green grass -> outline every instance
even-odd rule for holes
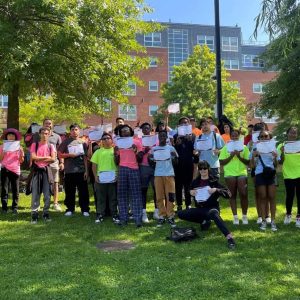
[[[284,188],[281,179],[278,194],[278,232],[259,232],[256,223],[256,213],[253,201],[253,187],[249,180],[250,194],[249,226],[233,226],[228,200],[222,200],[222,216],[235,236],[237,244],[235,252],[228,250],[224,239],[214,224],[208,232],[200,233],[200,238],[188,243],[176,244],[165,239],[169,232],[169,226],[157,229],[153,221],[145,227],[138,229],[132,224],[123,229],[117,227],[107,218],[103,224],[98,225],[94,224],[94,214],[89,218],[84,218],[78,213],[69,219],[61,213],[52,212],[52,223],[45,224],[41,221],[36,225],[30,225],[30,198],[22,195],[20,213],[17,219],[12,214],[1,215],[0,230],[0,274],[1,278],[0,299],[300,299],[299,232],[294,223],[287,226],[282,225],[284,214]],[[124,239],[133,241],[137,247],[132,250],[108,253],[96,248],[96,243],[112,239]],[[178,225],[186,226],[190,224],[178,220]]]

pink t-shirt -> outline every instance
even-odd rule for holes
[[[1,163],[3,167],[12,172],[18,175],[20,175],[20,161],[19,163],[20,155],[20,151],[22,150],[16,150],[18,151],[13,151],[5,152],[3,159]],[[3,152],[3,145],[1,145],[0,148],[0,154],[4,153]]]
[[[38,149],[36,154],[38,157],[42,157],[51,156],[52,153],[56,152],[55,147],[51,144],[43,144],[39,143]],[[40,168],[42,168],[50,164],[49,162],[39,161],[35,161],[34,163]],[[36,152],[36,143],[33,143],[30,148],[30,152],[31,154]]]
[[[137,169],[139,168],[138,165],[136,158],[136,153],[131,149],[120,149],[120,161],[119,165],[125,167],[127,167],[133,169]],[[134,138],[133,141],[137,148],[137,152],[143,151],[142,150],[142,145],[140,141],[138,139]]]

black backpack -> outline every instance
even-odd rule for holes
[[[190,241],[198,237],[195,228],[191,227],[183,227],[181,228],[177,227],[175,228],[171,228],[170,235],[167,239],[175,242],[179,242]]]

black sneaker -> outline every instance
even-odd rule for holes
[[[44,214],[43,215],[43,220],[46,222],[51,222],[51,219],[48,213]]]
[[[169,218],[168,217],[168,222],[172,228],[176,227],[176,225],[175,221],[173,217]]]
[[[121,219],[119,223],[117,223],[115,224],[121,227],[126,227],[127,225],[127,221],[121,221]]]
[[[210,227],[211,223],[210,219],[209,221],[205,220],[204,220],[200,226],[201,227],[201,231],[207,231]]]
[[[227,240],[229,250],[230,249],[235,249],[236,244],[235,243],[234,239],[232,238],[231,238]]]
[[[141,228],[142,226],[142,221],[138,221],[134,224],[136,224],[136,228]]]
[[[159,218],[161,219],[158,219],[156,227],[163,227],[161,226],[165,223],[165,219],[163,218]]]
[[[95,224],[96,223],[98,224],[104,221],[104,219],[102,215],[100,214],[96,214]]]
[[[15,207],[12,211],[13,214],[16,215],[18,214],[18,209],[16,208]]]
[[[118,215],[114,215],[112,218],[113,223],[116,224],[120,223],[120,219],[119,219]]]
[[[38,220],[38,213],[32,213],[31,224],[37,224]]]

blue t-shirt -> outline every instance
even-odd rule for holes
[[[160,161],[156,161],[154,176],[175,176],[174,169],[172,164],[172,160],[171,158],[169,159]],[[171,152],[169,153],[171,154],[172,152],[176,154],[177,158],[178,156],[178,155],[174,147],[169,145],[165,145],[167,146],[156,146],[152,148],[150,153],[153,155],[154,151],[159,150],[164,150],[166,149]]]
[[[216,134],[216,139],[215,139],[213,131],[208,134],[201,134],[195,141],[194,145],[194,149],[197,149],[196,144],[197,146],[197,141],[202,140],[212,140],[212,149],[210,150],[204,150],[200,151],[200,155],[198,159],[207,161],[211,168],[219,168],[220,164],[218,155],[214,154],[213,149],[222,149],[225,144],[225,143],[221,136],[217,133]]]

